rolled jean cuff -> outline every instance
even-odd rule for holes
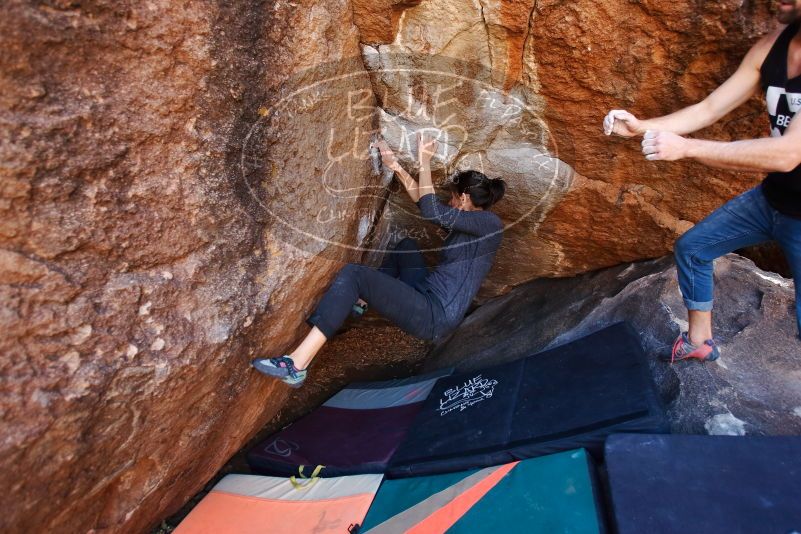
[[[323,334],[326,338],[326,340],[332,339],[335,335],[338,329],[333,327],[326,322],[318,313],[315,313],[305,321],[310,327],[317,327]]]
[[[685,305],[688,310],[697,311],[711,311],[713,308],[713,301],[699,302],[693,301],[686,298],[683,298]]]

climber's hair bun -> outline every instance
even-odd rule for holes
[[[469,195],[474,206],[481,208],[486,209],[501,200],[505,193],[507,188],[507,184],[503,179],[497,178],[489,178],[484,174],[478,171],[470,170],[457,172],[449,178],[451,189],[459,195],[466,193]]]

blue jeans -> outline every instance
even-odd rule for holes
[[[713,259],[740,248],[772,240],[776,240],[785,253],[795,279],[796,297],[796,317],[801,338],[801,220],[781,214],[770,206],[761,190],[761,186],[757,186],[728,202],[701,221],[677,240],[674,251],[677,266],[680,289],[688,310],[710,311],[713,307]]]

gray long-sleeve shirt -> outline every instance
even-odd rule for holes
[[[486,210],[466,211],[452,208],[442,203],[435,194],[428,194],[421,197],[417,203],[424,218],[440,226],[449,232],[442,249],[440,263],[426,278],[425,285],[438,299],[443,307],[448,328],[454,328],[460,323],[491,267],[502,239],[503,223],[495,213]]]

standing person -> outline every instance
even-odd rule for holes
[[[502,179],[490,179],[478,171],[462,171],[452,179],[450,205],[442,204],[436,197],[431,177],[430,160],[436,150],[437,142],[418,134],[419,183],[415,181],[399,164],[384,140],[377,143],[384,165],[396,172],[410,197],[418,206],[424,219],[430,220],[448,231],[442,251],[442,262],[429,274],[416,242],[407,238],[400,242],[378,270],[355,264],[345,265],[308,321],[313,328],[293,352],[284,356],[255,358],[251,364],[260,372],[279,379],[293,387],[300,387],[306,378],[307,367],[326,341],[333,337],[357,303],[363,302],[413,336],[428,340],[440,339],[460,323],[492,264],[502,238],[503,222],[488,209],[503,197],[507,186]]]
[[[777,241],[787,255],[796,284],[796,316],[801,337],[801,121],[794,118],[801,105],[801,0],[778,0],[778,20],[784,26],[764,37],[750,49],[737,71],[703,101],[666,116],[643,121],[624,110],[612,110],[604,120],[604,133],[630,137],[643,134],[642,151],[648,161],[672,161],[690,158],[712,167],[769,173],[760,185],[726,203],[679,238],[674,248],[680,288],[688,312],[689,328],[674,341],[670,362],[688,359],[713,360],[719,358],[719,349],[713,339],[711,313],[713,302],[713,260],[736,249],[771,240]],[[712,124],[745,102],[760,88],[765,93],[771,128],[771,137],[733,142],[708,141],[681,137]]]

